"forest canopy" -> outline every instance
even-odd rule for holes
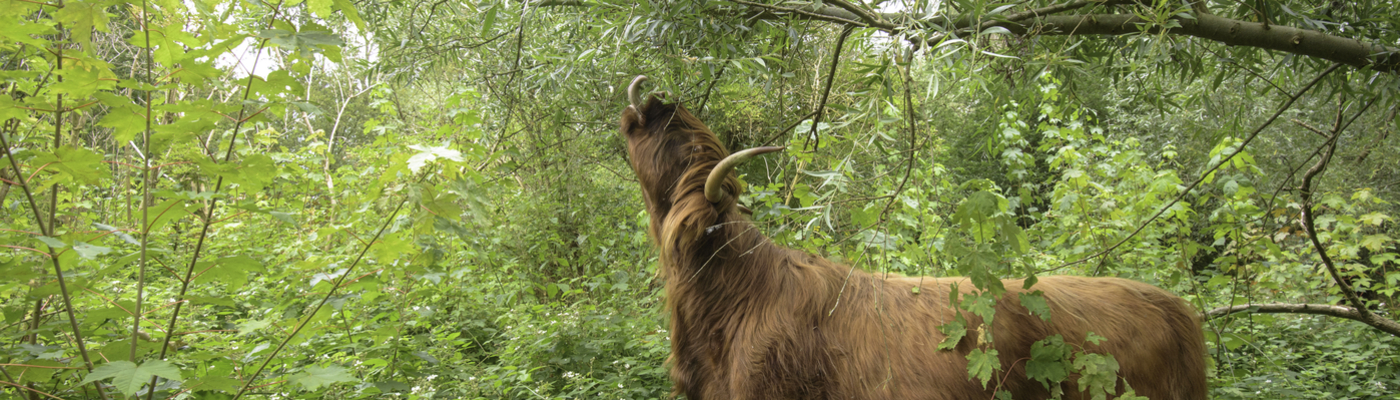
[[[775,145],[787,147],[741,166],[741,203],[771,241],[878,274],[972,278],[979,293],[953,303],[971,313],[988,310],[1000,279],[1061,275],[1122,277],[1159,286],[1184,298],[1202,315],[1212,398],[1386,398],[1400,391],[1400,224],[1400,121],[1400,4],[1393,0],[1330,1],[1080,0],[818,0],[256,1],[0,0],[0,350],[0,393],[22,399],[547,398],[649,399],[670,397],[666,295],[641,191],[618,126],[628,83],[639,74],[703,121],[729,150]],[[1116,361],[1066,354],[1028,361],[1038,377],[1113,383]],[[969,356],[968,379],[994,387],[1009,366]]]

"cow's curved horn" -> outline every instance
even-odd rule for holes
[[[631,83],[628,87],[627,92],[629,101],[632,106],[640,111],[641,98],[639,95],[637,90],[641,82],[645,81],[649,78],[643,75],[638,75]]]
[[[719,162],[711,172],[707,179],[704,191],[706,199],[711,202],[715,203],[722,199],[724,194],[722,187],[724,180],[735,167],[754,156],[784,150],[782,146],[774,147],[760,147],[748,149],[734,153]]]

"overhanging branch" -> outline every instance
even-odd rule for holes
[[[1395,73],[1400,70],[1400,48],[1367,42],[1317,31],[1273,24],[1265,24],[1232,19],[1202,12],[1189,17],[1175,16],[1171,18],[1180,26],[1164,28],[1130,14],[1099,14],[1051,15],[1084,8],[1129,3],[1121,0],[1100,1],[1080,0],[1042,8],[983,18],[981,22],[969,17],[950,18],[923,14],[871,13],[858,14],[834,5],[772,6],[746,1],[737,1],[746,8],[737,12],[730,10],[716,10],[717,14],[754,20],[796,19],[803,20],[820,20],[840,24],[870,27],[892,32],[922,29],[920,24],[930,24],[952,29],[1003,27],[1015,34],[1028,35],[1119,35],[1145,32],[1192,36],[1234,46],[1254,47],[1323,59],[1358,68],[1369,67],[1377,71]],[[593,3],[581,1],[544,1],[540,5],[589,5]],[[894,21],[915,21],[902,25]]]
[[[1248,304],[1215,308],[1205,313],[1205,319],[1212,319],[1240,313],[1277,314],[1304,314],[1328,316],[1353,320],[1365,323],[1377,329],[1396,336],[1400,336],[1400,326],[1387,319],[1370,319],[1352,307],[1324,304],[1296,304],[1274,303],[1272,304]]]
[[[1173,17],[1181,26],[1166,29],[1166,33],[1193,36],[1222,43],[1227,45],[1253,47],[1290,53],[1328,60],[1355,67],[1371,67],[1375,70],[1393,73],[1400,69],[1400,49],[1328,34],[1322,32],[1277,25],[1271,25],[1230,19],[1209,14],[1197,14],[1194,19]],[[1065,15],[1049,16],[1018,22],[999,23],[994,25],[1004,27],[1016,34],[1063,35],[1118,35],[1142,32],[1161,33],[1161,26],[1144,27],[1148,22],[1133,15],[1108,14],[1104,15]]]

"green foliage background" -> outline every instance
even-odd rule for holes
[[[1001,279],[1061,274],[1128,277],[1177,292],[1204,312],[1233,305],[1279,303],[1348,305],[1298,220],[1305,208],[1315,213],[1318,239],[1371,311],[1394,320],[1399,280],[1395,218],[1400,182],[1396,74],[1343,66],[1303,93],[1329,62],[1150,30],[1118,36],[1016,36],[995,28],[923,43],[917,34],[855,29],[830,70],[841,26],[816,20],[736,17],[745,5],[720,1],[240,1],[0,0],[0,136],[4,137],[0,193],[1,394],[15,398],[335,398],[551,398],[649,399],[669,396],[667,315],[645,213],[616,123],[630,78],[644,73],[702,117],[731,150],[773,143],[789,147],[741,168],[755,220],[774,241],[876,272],[973,278],[984,291],[961,304],[972,312],[987,311]],[[1400,339],[1356,321],[1315,315],[1242,313],[1207,320],[1213,398],[1393,398],[1400,389]],[[1340,7],[1301,1],[1268,2],[1273,22],[1395,45],[1400,21],[1393,0],[1371,0]],[[1019,2],[859,2],[887,10],[924,10],[994,19]],[[1035,367],[1045,376],[1075,368],[1088,377],[1112,358],[1079,358],[1050,342]],[[1121,6],[1162,27],[1184,9],[1173,2]],[[1337,149],[1305,199],[1299,181],[1336,136]],[[1233,19],[1263,14],[1241,2],[1208,4]],[[999,367],[974,360],[970,377],[987,382]],[[1245,144],[1286,99],[1300,92],[1297,102]],[[820,123],[812,121],[831,79]]]

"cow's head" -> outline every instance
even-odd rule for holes
[[[637,76],[628,87],[629,106],[622,113],[620,126],[627,143],[630,162],[642,188],[647,208],[653,219],[652,232],[658,239],[663,238],[664,222],[673,214],[685,213],[687,220],[709,219],[700,223],[714,222],[714,217],[735,208],[734,196],[739,190],[739,184],[731,172],[736,165],[755,155],[781,150],[781,147],[763,147],[746,150],[730,155],[714,134],[698,119],[678,103],[665,103],[665,93],[652,94],[643,99],[638,90],[640,84],[646,80],[646,76]]]
[[[738,182],[730,176],[735,166],[755,155],[781,150],[781,147],[763,147],[746,150],[730,155],[714,134],[697,118],[678,103],[665,103],[666,93],[658,93],[643,97],[638,93],[639,85],[646,80],[646,76],[638,76],[628,87],[629,106],[623,111],[621,118],[621,130],[627,142],[631,164],[642,187],[649,213],[665,215],[688,196],[702,196],[705,201],[722,210],[734,204],[733,194],[738,193]]]

